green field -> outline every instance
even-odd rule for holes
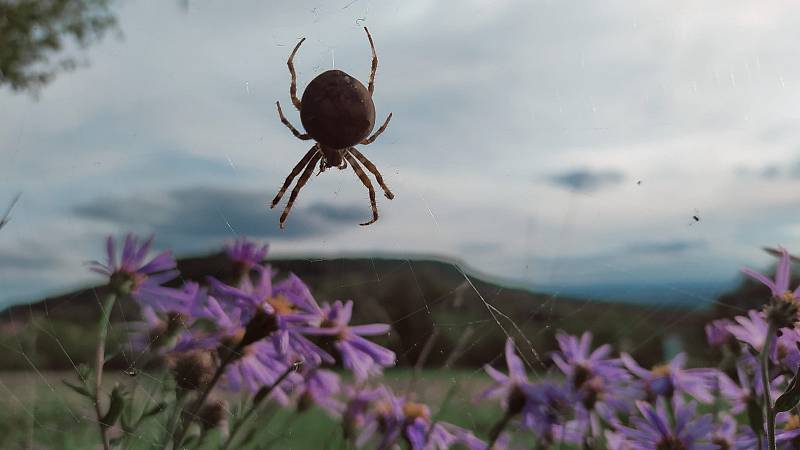
[[[21,372],[0,373],[0,449],[96,449],[99,444],[94,411],[86,399],[73,392],[62,383],[61,379],[73,379],[75,375],[68,372]],[[411,370],[396,369],[387,373],[383,380],[398,393],[413,392],[417,399],[432,406],[434,418],[470,428],[484,437],[500,413],[500,406],[490,401],[479,404],[474,400],[483,388],[488,387],[489,379],[481,370],[475,371],[425,370],[420,378],[415,378]],[[302,413],[267,405],[260,411],[249,432],[256,433],[251,449],[347,449],[337,422],[322,410],[313,408]],[[147,424],[141,432],[130,436],[123,449],[147,449],[157,447],[156,442],[164,432],[165,412]],[[122,383],[137,391],[138,397],[143,399],[158,386],[159,381],[145,372],[133,378],[121,373],[110,373],[105,383],[110,387],[116,383]],[[206,439],[206,445],[198,448],[212,448],[221,438],[220,433],[210,433]],[[228,397],[229,404],[234,408],[238,401],[236,397]]]

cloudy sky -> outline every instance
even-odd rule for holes
[[[736,281],[739,266],[765,267],[772,261],[759,247],[780,244],[800,250],[800,61],[795,50],[800,36],[800,6],[797,2],[687,1],[464,1],[457,3],[426,0],[291,2],[237,1],[235,7],[217,2],[120,2],[116,9],[122,37],[109,37],[82,53],[90,65],[58,77],[37,96],[0,89],[0,208],[22,191],[11,221],[0,233],[0,303],[20,301],[94,281],[84,262],[100,257],[105,234],[156,232],[159,245],[184,256],[208,251],[241,234],[270,241],[274,254],[325,257],[342,254],[431,254],[459,258],[478,271],[544,289],[634,285],[678,290],[694,284],[726,285]],[[366,191],[351,171],[329,170],[306,185],[282,233],[267,203],[310,144],[295,139],[278,120],[273,102],[280,100],[297,127],[300,116],[289,107],[287,56],[300,37],[307,38],[296,59],[300,90],[319,72],[335,67],[366,81],[371,57],[362,25],[370,26],[380,58],[374,98],[379,119],[395,113],[388,130],[363,152],[377,164],[396,196],[391,202],[379,195],[380,220],[369,228],[356,225],[370,216]]]

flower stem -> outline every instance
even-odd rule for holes
[[[513,414],[506,412],[502,418],[496,423],[490,432],[489,438],[489,442],[487,446],[487,450],[492,450],[495,444],[502,432],[506,427],[512,418]]]
[[[234,440],[238,432],[242,429],[244,424],[256,410],[264,399],[281,383],[292,371],[296,370],[296,365],[291,365],[282,373],[276,381],[269,386],[261,389],[267,389],[263,392],[259,392],[260,395],[257,395],[253,402],[244,414],[241,419],[236,422],[220,450],[227,450]]]
[[[227,352],[224,358],[215,372],[211,380],[191,407],[185,411],[186,420],[182,424],[180,431],[173,435],[172,449],[177,450],[188,432],[190,426],[198,414],[208,396],[223,374],[226,368],[239,354],[242,349],[241,343],[231,351]]]
[[[110,445],[107,433],[108,424],[103,423],[103,414],[100,402],[100,395],[105,357],[105,349],[110,320],[110,315],[117,298],[117,294],[113,289],[106,297],[102,305],[101,316],[99,326],[98,341],[96,349],[94,391],[94,407],[98,423],[100,435],[104,450],[110,450]]]
[[[767,432],[768,446],[768,450],[776,450],[775,433],[775,416],[770,394],[769,359],[771,344],[775,334],[775,325],[769,324],[763,350],[759,357],[761,365],[761,371],[763,398]]]

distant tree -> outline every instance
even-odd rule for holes
[[[28,90],[34,92],[47,83],[60,71],[74,69],[79,64],[74,55],[59,55],[70,41],[82,48],[103,37],[106,31],[116,26],[116,18],[112,15],[109,6],[112,0],[0,0],[0,85],[9,85],[14,91]]]

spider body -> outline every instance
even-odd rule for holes
[[[298,139],[317,141],[292,170],[272,202],[272,209],[278,204],[295,177],[299,177],[280,219],[280,227],[284,228],[285,221],[301,189],[308,181],[319,162],[319,174],[329,168],[336,167],[342,170],[350,165],[360,180],[368,189],[373,219],[360,225],[369,225],[378,219],[375,191],[370,180],[364,171],[362,165],[373,175],[388,199],[393,199],[394,195],[386,185],[377,167],[355,148],[356,144],[369,145],[386,129],[392,116],[391,112],[379,129],[369,137],[375,123],[375,109],[372,97],[375,73],[377,68],[377,57],[372,38],[367,28],[365,28],[372,52],[372,64],[368,87],[353,77],[339,70],[329,70],[317,76],[310,82],[302,96],[302,100],[297,98],[296,77],[293,59],[304,39],[296,45],[287,62],[291,77],[290,94],[294,106],[299,112],[306,133],[300,133],[284,116],[280,103],[276,102],[278,113],[281,121]]]
[[[325,149],[340,150],[356,145],[366,138],[373,129],[375,121],[375,108],[369,91],[361,82],[344,72],[337,70],[329,70],[319,75],[310,82],[302,95],[300,115],[303,126],[308,134]]]

